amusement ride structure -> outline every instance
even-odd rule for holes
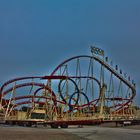
[[[81,55],[72,57],[66,60],[61,63],[54,69],[50,75],[45,76],[23,77],[16,78],[8,81],[1,86],[0,93],[0,118],[8,123],[12,123],[25,124],[30,126],[38,122],[42,122],[45,124],[50,124],[54,128],[60,126],[64,128],[71,124],[96,124],[105,121],[112,122],[110,121],[131,120],[136,120],[137,116],[135,115],[135,111],[133,107],[133,100],[136,94],[136,89],[134,81],[130,81],[130,77],[129,77],[120,70],[116,64],[115,69],[112,63],[113,62],[109,62],[107,57],[104,57],[104,51],[100,49],[95,47],[91,47],[92,56],[85,55]]]

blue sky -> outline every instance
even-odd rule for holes
[[[0,85],[10,79],[19,76],[42,75],[49,74],[60,62],[69,57],[81,54],[90,54],[89,46],[95,43],[105,50],[105,54],[108,56],[134,79],[137,84],[137,102],[140,106],[138,102],[140,98],[139,92],[140,88],[140,80],[139,76],[140,70],[140,66],[139,62],[140,56],[139,54],[140,50],[140,11],[140,0],[26,0],[22,1],[16,0],[0,0],[0,53]]]

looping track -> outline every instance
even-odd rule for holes
[[[64,118],[68,120],[77,117],[79,118],[85,116],[95,117],[97,113],[101,115],[101,116],[106,115],[116,114],[121,115],[131,115],[130,107],[134,98],[136,94],[135,86],[126,79],[120,74],[116,70],[103,60],[96,56],[81,55],[70,58],[66,60],[60,64],[54,69],[50,75],[46,76],[24,77],[17,78],[10,80],[3,84],[0,90],[1,103],[1,112],[4,113],[5,119],[13,115],[17,111],[22,111],[24,107],[29,115],[27,118],[31,118],[30,114],[37,110],[41,110],[45,112],[45,116],[51,120],[55,120]]]

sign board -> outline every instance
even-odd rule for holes
[[[91,52],[97,55],[105,56],[104,55],[104,50],[101,49],[94,46],[91,46]]]

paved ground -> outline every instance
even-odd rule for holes
[[[75,135],[73,135],[67,132],[60,129],[43,128],[34,128],[18,127],[10,127],[0,126],[0,140],[86,140],[83,138],[81,138]]]
[[[133,126],[121,128],[122,127],[114,128],[116,127],[109,128],[111,127],[99,126],[84,126],[84,128],[71,127],[67,129],[52,129],[48,127],[46,128],[41,127],[37,128],[30,128],[14,126],[14,127],[0,125],[0,140],[42,140],[120,140],[118,139],[125,140],[139,140],[140,138],[140,126]]]
[[[89,127],[79,128],[77,129],[73,128],[65,129],[64,131],[71,133],[78,136],[82,138],[85,138],[91,140],[139,140],[140,138],[140,129],[138,130],[128,128],[130,129],[125,128],[127,127],[123,128],[115,128],[101,127],[91,126],[93,127]]]

